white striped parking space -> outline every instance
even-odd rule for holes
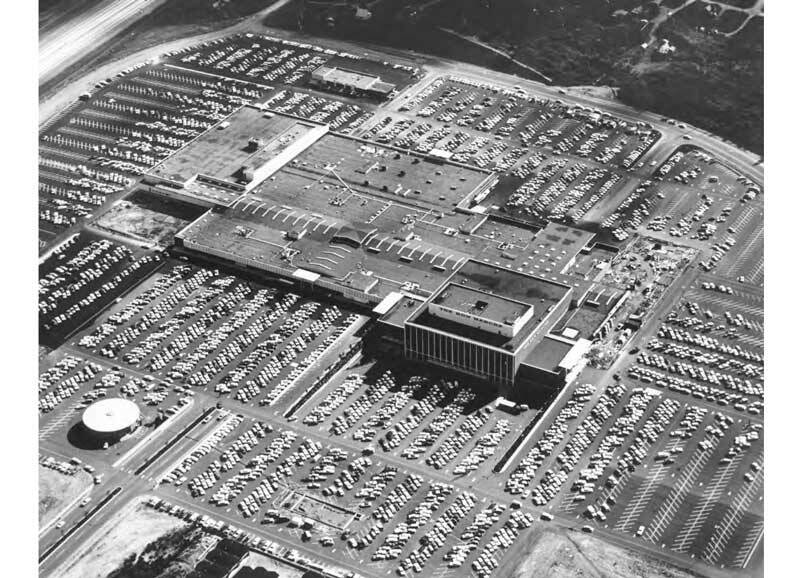
[[[758,348],[762,348],[764,345],[764,339],[761,335],[759,336],[745,335],[741,335],[737,337],[738,341],[741,341],[747,345],[753,347]]]
[[[740,313],[750,315],[760,319],[764,316],[763,307],[761,305],[751,305],[732,300],[732,296],[724,296],[720,294],[714,294],[710,292],[698,293],[691,292],[688,296],[688,300],[695,301],[701,306],[705,304],[718,306],[733,313]]]
[[[463,575],[464,569],[456,568],[450,568],[444,564],[437,564],[436,568],[432,572],[431,570],[430,576],[433,578],[445,578],[456,577],[461,578]]]
[[[757,284],[761,283],[764,278],[764,255],[762,255],[754,266],[753,270],[749,274],[745,276],[746,281],[753,284]]]
[[[731,227],[736,230],[740,230],[744,224],[746,224],[752,217],[756,213],[756,209],[752,206],[746,205],[742,212],[737,216],[730,226]]]
[[[637,490],[632,498],[628,502],[625,509],[615,525],[614,529],[621,532],[626,532],[630,531],[633,524],[640,516],[652,499],[661,482],[666,476],[670,469],[669,465],[659,462],[651,468],[644,481]],[[680,441],[673,439],[665,448],[666,451],[671,451],[679,445]]]
[[[712,564],[717,562],[740,523],[743,517],[762,486],[763,473],[760,469],[753,481],[744,485],[732,501],[719,524],[715,528],[714,532],[708,541],[702,556],[704,560]]]
[[[700,502],[695,507],[679,532],[675,537],[671,549],[678,552],[686,552],[695,540],[711,512],[722,496],[732,477],[742,459],[743,454],[739,454],[722,468],[718,469],[705,489]]]
[[[571,491],[566,494],[555,509],[560,513],[565,514],[571,511],[577,504],[575,498],[578,494]],[[578,502],[581,504],[582,502]]]
[[[730,265],[725,273],[726,277],[734,277],[739,276],[741,268],[747,260],[753,258],[755,251],[760,250],[763,246],[763,239],[764,225],[762,222],[758,228],[754,230],[750,236],[748,241],[744,246],[739,248],[738,255],[734,262]]]
[[[631,476],[631,472],[627,469],[626,469],[621,477],[619,482],[612,488],[606,493],[601,496],[597,502],[602,503],[606,501],[610,498],[617,500],[618,496],[626,485]]]
[[[656,543],[666,529],[689,493],[691,489],[719,442],[719,437],[711,441],[713,445],[708,451],[697,447],[690,461],[684,468],[680,477],[674,484],[673,488],[654,516],[643,537],[652,543]]]
[[[764,530],[764,521],[760,521],[750,528],[734,560],[734,565],[741,568],[745,568],[748,564],[752,555],[762,538]]]
[[[52,434],[61,429],[73,418],[74,413],[81,404],[76,403],[63,412],[57,417],[40,429],[38,437],[39,441],[43,441],[52,435]]]

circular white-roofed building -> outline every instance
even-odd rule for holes
[[[140,411],[137,405],[131,401],[120,398],[109,398],[97,402],[89,406],[83,413],[82,421],[87,430],[97,437],[104,439],[117,439],[134,430],[138,425],[140,418]]]

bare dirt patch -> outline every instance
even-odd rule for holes
[[[262,569],[268,572],[275,572],[282,578],[303,578],[304,572],[261,554],[254,552],[250,552],[243,560],[238,569],[232,573],[232,578],[243,578],[254,575],[254,571],[258,569]]]
[[[612,545],[591,536],[579,533],[548,529],[538,532],[534,530],[523,540],[516,544],[517,555],[508,556],[506,566],[499,569],[499,575],[521,578],[574,578],[581,577],[606,578],[690,578],[698,575],[648,557],[637,552]]]
[[[186,523],[174,517],[156,511],[146,506],[143,498],[138,498],[122,509],[85,542],[84,547],[67,560],[55,575],[61,578],[104,578],[117,568],[132,554],[137,554],[158,538],[175,530],[186,527]]]
[[[196,217],[200,212],[178,203],[145,195],[137,192],[129,199],[121,200],[115,203],[92,224],[97,228],[111,231],[132,239],[166,245],[171,243],[174,235]]]
[[[40,465],[39,470],[39,523],[40,527],[49,523],[67,505],[73,501],[88,487],[92,485],[92,480],[90,475],[82,471],[70,476]]]

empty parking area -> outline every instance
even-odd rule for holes
[[[365,320],[362,316],[347,312],[334,305],[326,305],[269,287],[264,287],[218,271],[171,262],[171,266],[142,285],[124,301],[118,304],[92,328],[77,340],[77,348],[128,368],[148,373],[187,392],[199,388],[221,395],[230,395],[241,403],[275,405],[289,391],[312,376],[318,359],[337,350]]]
[[[643,341],[644,347],[628,370],[629,377],[637,379],[643,383],[670,390],[751,415],[758,415],[762,412],[764,395],[763,314],[761,292],[717,277],[700,276],[657,329]]]

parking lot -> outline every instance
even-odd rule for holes
[[[112,241],[87,233],[81,233],[71,237],[53,250],[39,266],[39,327],[41,334],[40,342],[51,347],[56,347],[69,335],[87,322],[90,318],[160,267],[164,256],[159,252],[145,251]]]
[[[318,359],[339,349],[366,320],[363,316],[348,312],[335,305],[325,305],[270,287],[266,287],[217,271],[171,261],[164,271],[154,276],[105,314],[93,328],[74,341],[79,349],[113,363],[154,376],[192,396],[196,387],[217,395],[228,395],[243,403],[275,406],[289,390],[311,378]]]
[[[535,515],[457,488],[447,482],[431,480],[411,470],[394,460],[390,464],[378,456],[327,443],[323,437],[305,435],[293,429],[275,427],[246,416],[221,411],[216,414],[217,425],[175,461],[162,478],[160,488],[169,501],[169,495],[195,500],[223,513],[235,513],[244,524],[257,528],[268,524],[270,531],[340,555],[363,566],[371,575],[383,575],[399,568],[408,573],[434,573],[438,576],[463,576],[471,567],[477,576],[488,576],[521,532],[532,524]]]
[[[631,168],[659,137],[658,133],[643,126],[632,126],[601,111],[531,96],[520,88],[504,89],[493,85],[455,77],[439,77],[401,105],[400,110],[409,112],[422,119],[434,119],[447,125],[470,129],[511,140],[518,145],[550,148],[558,154],[567,153],[591,159],[598,163]]]
[[[492,469],[539,410],[525,409],[518,413],[510,413],[496,408],[493,402],[496,397],[477,384],[437,377],[435,373],[417,371],[389,362],[368,361],[344,374],[309,401],[299,416],[301,423],[334,440],[347,440],[369,445],[377,454],[394,456],[398,460],[422,465],[448,480],[460,480],[478,487],[486,482],[488,490],[492,489]]]
[[[666,389],[735,410],[747,415],[760,415],[763,407],[764,393],[763,323],[761,292],[715,277],[701,275],[667,316],[654,334],[644,336],[642,349],[628,370],[628,376],[649,385]]]
[[[303,87],[308,84],[311,73],[323,64],[381,77],[383,81],[395,84],[400,91],[415,81],[419,72],[416,67],[407,63],[372,60],[364,56],[309,44],[280,39],[262,35],[240,34],[203,43],[172,54],[169,61],[176,65],[227,77],[272,86],[282,85]]]
[[[504,490],[553,514],[577,519],[577,523],[585,523],[705,560],[709,564],[744,568],[762,536],[752,529],[762,524],[761,486],[763,478],[762,422],[704,405],[695,405],[692,400],[675,398],[671,393],[618,382],[600,390],[588,385],[577,386],[570,397],[566,398],[518,462],[512,465]]]
[[[349,134],[371,117],[373,113],[359,105],[299,90],[285,89],[279,89],[263,102],[263,105],[273,111],[302,118],[313,122],[328,124],[331,130],[344,134]]]

